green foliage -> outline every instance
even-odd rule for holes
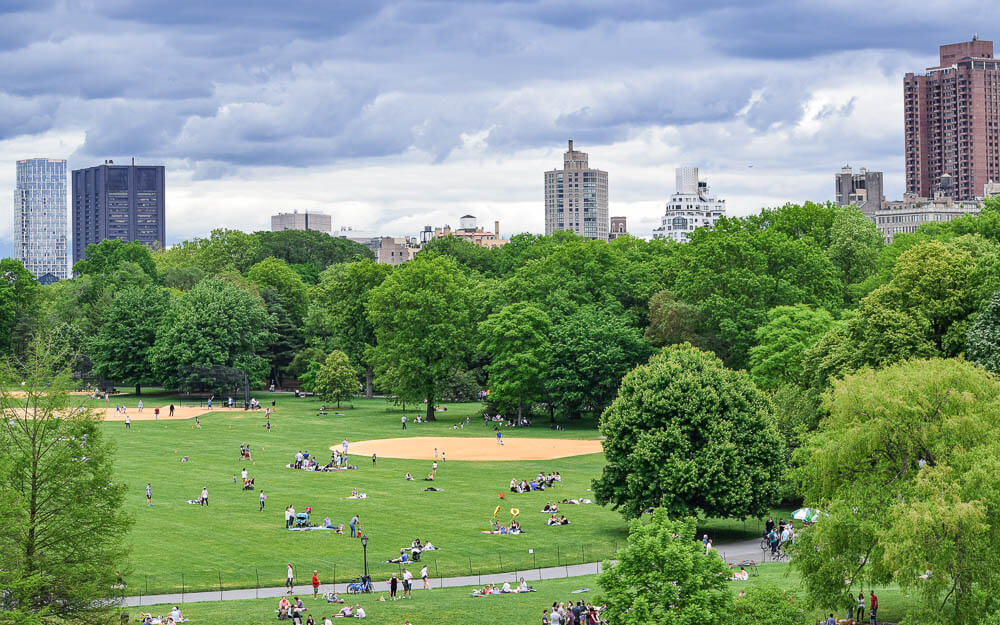
[[[835,208],[834,217],[830,232],[830,245],[827,251],[830,258],[841,272],[841,278],[845,285],[855,285],[861,283],[875,273],[877,259],[884,245],[883,237],[875,223],[853,206]],[[859,294],[859,289],[848,286],[847,304],[851,304],[855,296]]]
[[[261,245],[259,237],[238,230],[216,229],[211,232],[209,239],[197,239],[191,243],[196,249],[195,256],[198,266],[210,275],[216,275],[222,272],[232,270],[243,274],[255,263],[261,260]]]
[[[544,381],[550,370],[549,365],[551,323],[547,314],[534,304],[518,303],[504,307],[479,324],[479,334],[483,337],[479,348],[488,354],[492,362],[486,366],[490,391],[490,400],[505,410],[516,409],[520,417],[525,404],[530,404],[544,396]]]
[[[247,273],[247,278],[260,288],[269,287],[277,293],[283,307],[291,317],[295,324],[301,324],[302,320],[306,313],[309,304],[307,287],[303,282],[301,276],[283,260],[272,257],[268,257],[252,266]]]
[[[1000,373],[1000,291],[997,291],[985,309],[977,316],[968,329],[966,344],[966,355],[972,361],[995,373]]]
[[[570,418],[579,418],[586,412],[599,415],[616,396],[622,376],[650,355],[650,346],[643,341],[640,331],[627,324],[623,317],[589,305],[554,323],[551,333],[549,363],[544,383],[548,403]]]
[[[895,582],[922,597],[922,622],[972,623],[981,616],[982,602],[998,591],[995,572],[1000,563],[1000,463],[996,459],[1000,437],[1000,382],[985,370],[960,360],[909,360],[878,371],[866,369],[837,381],[824,399],[829,415],[796,455],[807,504],[830,513],[801,534],[792,563],[802,572],[806,588],[815,604],[840,608],[845,589]],[[942,615],[948,605],[948,621],[926,620],[933,614]],[[927,580],[920,577],[929,568],[934,572]]]
[[[305,279],[310,276],[316,276],[330,265],[365,259],[374,259],[374,254],[368,247],[347,239],[335,237],[316,230],[285,230],[277,232],[263,231],[252,234],[258,239],[259,244],[254,262],[259,262],[269,257],[281,259],[298,270],[306,282],[314,283],[317,281]]]
[[[33,276],[20,261],[12,259],[1,259],[0,264],[0,354],[21,353],[26,348],[27,330],[34,321],[37,314],[41,287]]]
[[[776,498],[785,453],[781,437],[773,425],[771,404],[745,373],[727,370],[719,359],[688,345],[669,347],[624,377],[618,396],[602,416],[600,430],[605,437],[604,448],[607,462],[601,478],[592,484],[599,502],[620,510],[627,518],[634,518],[650,507],[661,506],[674,515],[700,513],[710,516],[746,518],[764,516]]]
[[[496,255],[495,248],[487,248],[453,235],[434,238],[423,246],[419,254],[445,256],[451,258],[461,265],[485,275],[493,274]]]
[[[427,401],[426,419],[434,420],[434,400],[440,397],[441,385],[462,363],[471,346],[474,328],[472,317],[473,291],[471,281],[451,258],[439,256],[417,258],[400,266],[370,293],[365,309],[369,321],[374,329],[376,344],[370,351],[376,369],[393,393],[401,399],[411,401]]]
[[[88,245],[85,251],[84,259],[76,263],[73,268],[74,273],[81,274],[107,275],[113,273],[124,263],[134,263],[140,267],[143,273],[155,280],[157,276],[155,264],[148,248],[138,242],[126,242],[116,239],[111,240],[104,240],[97,244]]]
[[[217,278],[204,280],[182,297],[174,300],[165,314],[151,354],[152,364],[165,388],[186,390],[199,388],[203,380],[193,368],[216,365],[245,370],[253,384],[261,385],[268,371],[268,363],[259,355],[270,342],[273,322],[260,299],[243,289]]]
[[[806,614],[802,606],[796,604],[794,595],[776,585],[769,584],[748,587],[745,592],[745,596],[735,600],[731,617],[727,622],[733,625],[811,625],[816,622]]]
[[[5,364],[0,368],[0,450],[0,589],[0,608],[4,622],[31,623],[82,623],[109,622],[115,608],[99,600],[106,598],[115,579],[114,570],[123,567],[127,553],[126,538],[132,521],[122,510],[126,488],[113,474],[114,446],[105,439],[100,419],[71,399],[68,390],[72,381],[68,374],[53,369],[53,363],[60,359],[45,344],[37,343],[23,368]]]
[[[98,332],[89,343],[87,351],[94,363],[94,369],[104,377],[117,382],[134,384],[138,390],[140,385],[151,382],[154,377],[150,354],[162,316],[171,301],[167,290],[155,288],[148,290],[132,287],[116,292],[111,303],[105,312]]]
[[[649,302],[649,324],[645,332],[645,337],[652,345],[659,346],[687,343],[708,351],[714,351],[718,348],[717,341],[704,330],[707,317],[697,306],[679,301],[668,291],[664,290],[653,295]]]
[[[656,509],[649,524],[634,519],[630,522],[628,544],[617,553],[618,563],[613,566],[607,565],[598,580],[604,592],[600,600],[606,602],[608,620],[617,625],[646,625],[653,623],[668,625],[708,625],[730,623],[734,600],[727,587],[728,568],[716,552],[705,554],[700,542],[695,541],[695,521],[689,518],[682,521],[669,520],[666,510]]]
[[[303,347],[302,331],[285,309],[279,294],[273,288],[267,287],[261,291],[260,295],[273,322],[271,340],[264,354],[270,365],[270,378],[280,384],[281,377],[296,355]]]
[[[315,378],[312,382],[312,389],[323,399],[327,401],[336,401],[339,409],[341,400],[350,398],[358,390],[357,371],[352,365],[347,355],[339,350],[334,350],[326,358],[315,374]]]
[[[749,365],[751,374],[759,388],[773,390],[783,385],[800,381],[802,374],[802,361],[805,353],[832,325],[834,320],[828,312],[822,309],[814,309],[800,304],[793,306],[780,306],[768,312],[768,322],[756,330],[755,336],[757,343],[750,351]]]

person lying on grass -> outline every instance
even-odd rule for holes
[[[410,561],[410,554],[404,551],[398,558],[394,558],[387,561],[383,561],[383,563],[406,563]]]
[[[546,513],[557,513],[559,508],[555,505],[547,501],[541,512]]]
[[[351,495],[346,498],[351,499],[358,499],[358,500],[367,498],[367,494],[359,492],[358,489],[354,488]]]

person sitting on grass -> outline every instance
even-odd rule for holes
[[[405,475],[405,480],[409,481],[413,481],[414,479],[411,473],[407,472]]]
[[[502,586],[502,587],[500,591],[501,594],[505,594],[512,593],[513,591],[509,583],[505,581]]]
[[[521,593],[526,592],[530,592],[531,588],[527,584],[524,577],[521,576],[519,585],[515,592]]]
[[[558,507],[550,502],[546,502],[546,503],[541,512],[550,513],[558,513]]]
[[[740,566],[739,571],[734,572],[733,576],[731,579],[735,581],[747,581],[749,577],[748,573],[743,566]]]
[[[558,525],[559,521],[555,514],[552,514],[546,522],[546,526]]]
[[[562,525],[566,525],[570,524],[570,521],[564,516],[566,515],[562,515],[559,520],[559,524]]]
[[[335,618],[352,617],[354,616],[353,609],[352,605],[348,604],[338,612],[332,615]]]
[[[428,541],[422,545],[422,550],[425,550],[423,551],[437,550],[437,546],[436,548],[430,541]]]
[[[344,600],[340,599],[336,593],[337,592],[332,592],[326,596],[328,604],[330,603],[337,604],[343,604]]]
[[[518,534],[522,533],[521,527],[518,521],[514,520],[510,524],[511,533]]]
[[[290,618],[290,612],[289,612],[291,605],[286,597],[282,597],[278,604],[277,617],[280,620],[286,620]]]
[[[366,618],[366,613],[363,608],[359,605],[355,605],[354,614],[354,618],[361,619]]]

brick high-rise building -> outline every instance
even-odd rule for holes
[[[608,172],[589,168],[588,153],[573,150],[573,140],[568,141],[568,150],[564,154],[564,168],[545,172],[545,234],[550,235],[557,230],[570,230],[583,237],[607,241],[609,236],[608,185]]]
[[[1000,179],[1000,61],[993,58],[993,42],[974,38],[970,41],[939,46],[939,66],[928,68],[925,74],[907,73],[904,78],[904,99],[906,191],[921,197],[932,197],[940,187],[941,176],[948,173],[954,182],[951,192],[956,200],[968,200],[983,196],[985,183]]]

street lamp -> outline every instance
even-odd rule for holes
[[[362,583],[363,590],[367,592],[370,584],[370,581],[368,576],[367,559],[367,550],[368,538],[365,533],[361,538],[361,542],[363,547],[364,569],[364,575]]]

